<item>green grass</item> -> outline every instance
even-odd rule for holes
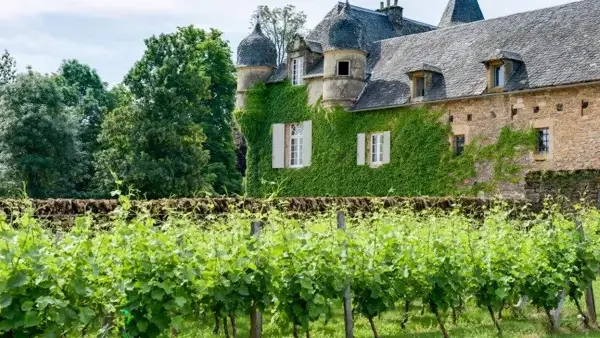
[[[508,338],[575,337],[600,337],[600,330],[591,330],[587,331],[582,329],[574,305],[569,302],[564,307],[559,333],[549,334],[547,328],[547,320],[543,311],[539,313],[534,307],[528,305],[523,315],[517,315],[509,310],[504,311],[504,318],[501,324],[504,331],[502,337]],[[375,321],[380,338],[405,338],[412,337],[427,338],[442,337],[434,316],[428,313],[420,316],[421,308],[417,304],[410,309],[410,319],[405,329],[401,329],[402,311],[390,312]],[[487,311],[477,309],[471,303],[464,312],[460,314],[457,322],[454,326],[449,313],[446,319],[446,327],[451,337],[462,337],[477,338],[498,337],[497,332]],[[312,324],[310,332],[312,338],[344,337],[344,322],[341,309],[330,322],[326,323],[322,320]],[[212,323],[208,320],[197,327],[190,325],[189,331],[181,333],[181,337],[215,337],[212,332]],[[263,329],[263,337],[292,337],[290,330],[280,330],[277,324],[270,322],[270,316],[266,314]],[[355,338],[369,338],[373,337],[368,321],[360,317],[355,317]],[[249,324],[245,316],[239,315],[238,320],[238,337],[248,337]],[[595,285],[596,303],[600,302],[600,282]],[[220,336],[224,337],[222,326]]]

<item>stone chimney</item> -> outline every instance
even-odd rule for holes
[[[398,0],[394,0],[393,6],[391,0],[387,0],[387,5],[382,1],[380,4],[380,9],[377,11],[384,13],[388,16],[388,20],[393,24],[396,30],[400,30],[402,27],[403,12],[403,8],[398,5]]]

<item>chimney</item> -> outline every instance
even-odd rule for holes
[[[388,16],[388,20],[393,24],[396,30],[400,30],[402,27],[403,12],[403,8],[398,5],[398,0],[394,0],[393,6],[391,0],[387,0],[387,6],[385,6],[383,1],[381,1],[380,6],[379,12],[384,13]]]

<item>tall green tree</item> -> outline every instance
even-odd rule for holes
[[[77,190],[82,193],[86,194],[90,192],[92,179],[94,175],[93,154],[99,150],[99,144],[98,140],[103,120],[108,111],[114,109],[115,104],[108,90],[108,86],[93,68],[76,60],[65,60],[59,68],[55,78],[63,92],[64,100],[66,105],[73,108],[79,118],[79,134],[82,143],[87,165],[87,169],[83,175]]]
[[[251,19],[251,27],[253,28],[257,21],[260,21],[264,34],[274,42],[277,52],[277,58],[278,64],[284,63],[286,59],[286,51],[287,47],[293,40],[296,35],[304,33],[307,19],[307,15],[303,11],[299,11],[294,5],[287,5],[283,7],[275,7],[271,8],[265,5],[259,5],[255,11]]]
[[[16,69],[16,62],[14,58],[10,54],[6,49],[0,58],[0,87],[6,84],[15,79],[17,70]]]
[[[5,94],[0,102],[0,146],[1,152],[0,161],[3,171],[3,190],[9,190],[8,184],[18,188],[23,182],[27,185],[27,194],[33,198],[59,197],[72,195],[84,169],[81,147],[78,136],[77,118],[73,110],[65,106],[61,88],[52,77],[30,71],[24,74],[17,75],[15,80],[3,86]]]
[[[235,70],[231,57],[231,49],[218,30],[205,31],[191,26],[179,28],[175,33],[154,36],[146,40],[146,50],[142,58],[138,61],[125,78],[124,84],[129,88],[136,102],[146,114],[145,118],[157,121],[184,118],[181,122],[191,123],[190,128],[197,124],[205,135],[204,148],[211,154],[207,170],[215,176],[214,189],[217,193],[236,193],[241,191],[241,175],[236,169],[235,155],[232,128],[236,82],[234,74]],[[157,152],[156,156],[160,157],[164,154],[160,149],[154,150],[148,148],[148,153]]]
[[[206,31],[192,27],[179,28],[175,33],[151,37],[146,40],[146,51],[125,78],[124,87],[119,88],[115,94],[120,106],[110,113],[104,121],[100,137],[101,151],[97,153],[98,179],[105,190],[113,184],[113,178],[106,174],[111,171],[128,185],[132,185],[148,198],[191,196],[201,192],[237,192],[241,189],[240,176],[236,170],[231,126],[235,87],[234,68],[231,60],[229,47],[218,30]]]

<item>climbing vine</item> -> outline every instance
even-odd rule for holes
[[[237,120],[248,144],[246,186],[246,191],[249,196],[263,197],[276,191],[279,196],[384,196],[392,195],[411,196],[430,196],[474,194],[482,190],[492,190],[499,181],[515,181],[522,170],[519,160],[534,147],[535,135],[531,130],[519,131],[504,127],[496,143],[488,144],[476,139],[466,146],[463,155],[455,156],[450,145],[451,129],[449,125],[441,122],[443,113],[426,108],[397,108],[368,112],[348,112],[340,108],[329,110],[323,108],[320,102],[312,106],[307,105],[308,92],[306,87],[284,83],[273,85],[258,84],[249,91],[245,110],[236,112]],[[312,166],[300,169],[272,169],[272,124],[300,122],[306,120],[313,120]],[[391,163],[379,168],[356,165],[356,150],[357,134],[391,131]],[[476,183],[476,163],[485,163],[492,166],[494,175],[487,183]]]

